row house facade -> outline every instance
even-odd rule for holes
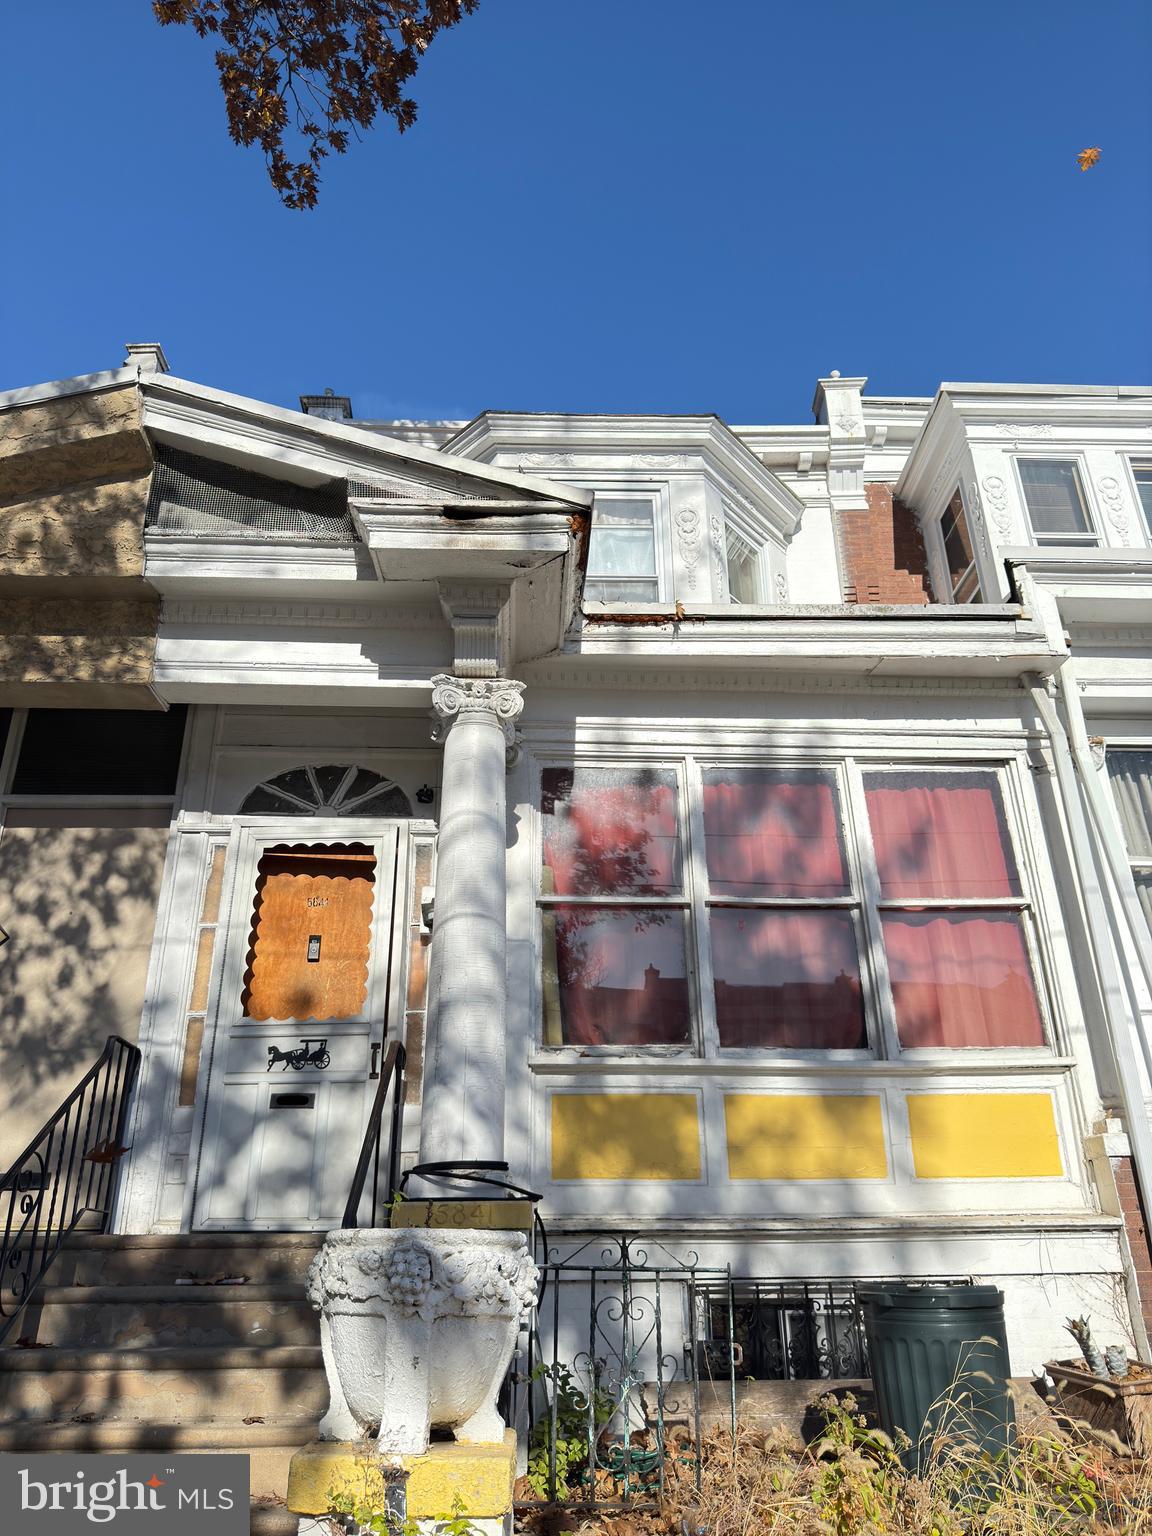
[[[844,1288],[869,1278],[976,1278],[1003,1287],[1014,1370],[1026,1374],[1059,1353],[1067,1316],[1146,1351],[1152,1277],[1139,1193],[1152,1190],[1152,936],[1152,390],[944,383],[932,399],[868,396],[865,378],[821,378],[808,425],[730,425],[713,416],[486,413],[469,422],[363,422],[331,391],[286,410],[173,376],[159,346],[132,346],[123,367],[0,396],[0,811],[0,1169],[30,1141],[113,1033],[140,1047],[112,1226],[121,1234],[319,1232],[338,1224],[387,1043],[407,1045],[405,1160],[501,1161],[536,1193],[555,1245],[623,1231],[732,1269],[739,1289],[810,1284]]]

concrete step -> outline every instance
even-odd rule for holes
[[[295,1416],[320,1418],[328,1403],[320,1346],[295,1345],[262,1347],[228,1345],[213,1347],[162,1347],[146,1349],[0,1349],[0,1414],[9,1419],[71,1419],[91,1413],[102,1419],[137,1419],[187,1423],[207,1419],[283,1416],[287,1409]]]
[[[128,1349],[239,1344],[279,1346],[319,1344],[319,1324],[299,1280],[241,1286],[156,1284],[142,1285],[43,1286],[20,1319],[19,1336],[59,1349],[85,1347]]]
[[[323,1242],[323,1233],[227,1233],[178,1234],[74,1234],[64,1245],[48,1273],[53,1286],[169,1283],[180,1278],[213,1279],[220,1276],[244,1276],[250,1284],[304,1280],[309,1264]]]
[[[316,1439],[316,1419],[270,1419],[265,1423],[250,1426],[236,1419],[218,1419],[189,1424],[112,1419],[83,1424],[21,1420],[0,1421],[0,1453],[141,1452],[168,1450],[184,1453],[237,1452],[249,1455],[252,1497],[280,1501],[286,1494],[289,1464],[296,1450]],[[284,1513],[282,1502],[271,1506]]]
[[[291,1513],[281,1502],[274,1503],[252,1504],[250,1514],[250,1536],[298,1536],[300,1517]],[[319,1534],[323,1529],[319,1522],[309,1521],[309,1526],[315,1526]]]

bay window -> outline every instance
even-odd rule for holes
[[[660,597],[654,521],[654,499],[650,496],[624,496],[597,493],[594,507],[585,588],[586,599],[605,602],[657,602]]]
[[[1044,1048],[1045,1030],[1036,978],[1032,911],[1009,831],[999,772],[996,768],[858,766],[853,760],[827,765],[721,765],[688,759],[678,764],[545,767],[542,778],[543,866],[541,906],[545,1047],[676,1049],[681,1054],[763,1051],[895,1056],[906,1051]]]

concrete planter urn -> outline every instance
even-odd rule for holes
[[[330,1232],[308,1273],[308,1297],[321,1316],[321,1339],[331,1403],[319,1427],[320,1439],[348,1441],[376,1433],[376,1452],[381,1455],[420,1455],[427,1450],[431,1425],[450,1427],[459,1442],[502,1444],[505,1426],[494,1404],[515,1346],[521,1315],[534,1304],[538,1275],[523,1232],[437,1229],[351,1229]]]

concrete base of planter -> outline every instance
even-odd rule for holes
[[[399,1457],[398,1463],[385,1469],[364,1442],[316,1442],[295,1453],[290,1466],[287,1502],[290,1510],[301,1515],[323,1516],[332,1512],[334,1496],[348,1495],[384,1510],[386,1480],[395,1480],[397,1464],[406,1485],[407,1517],[418,1521],[451,1519],[458,1507],[474,1526],[481,1521],[502,1521],[512,1508],[516,1450],[515,1431],[508,1429],[500,1445],[470,1445],[435,1441],[424,1455]]]
[[[1105,1380],[1065,1362],[1048,1362],[1044,1369],[1055,1382],[1058,1410],[1088,1433],[1109,1443],[1114,1439],[1120,1448],[1142,1457],[1152,1455],[1152,1375],[1143,1375],[1133,1380]]]

